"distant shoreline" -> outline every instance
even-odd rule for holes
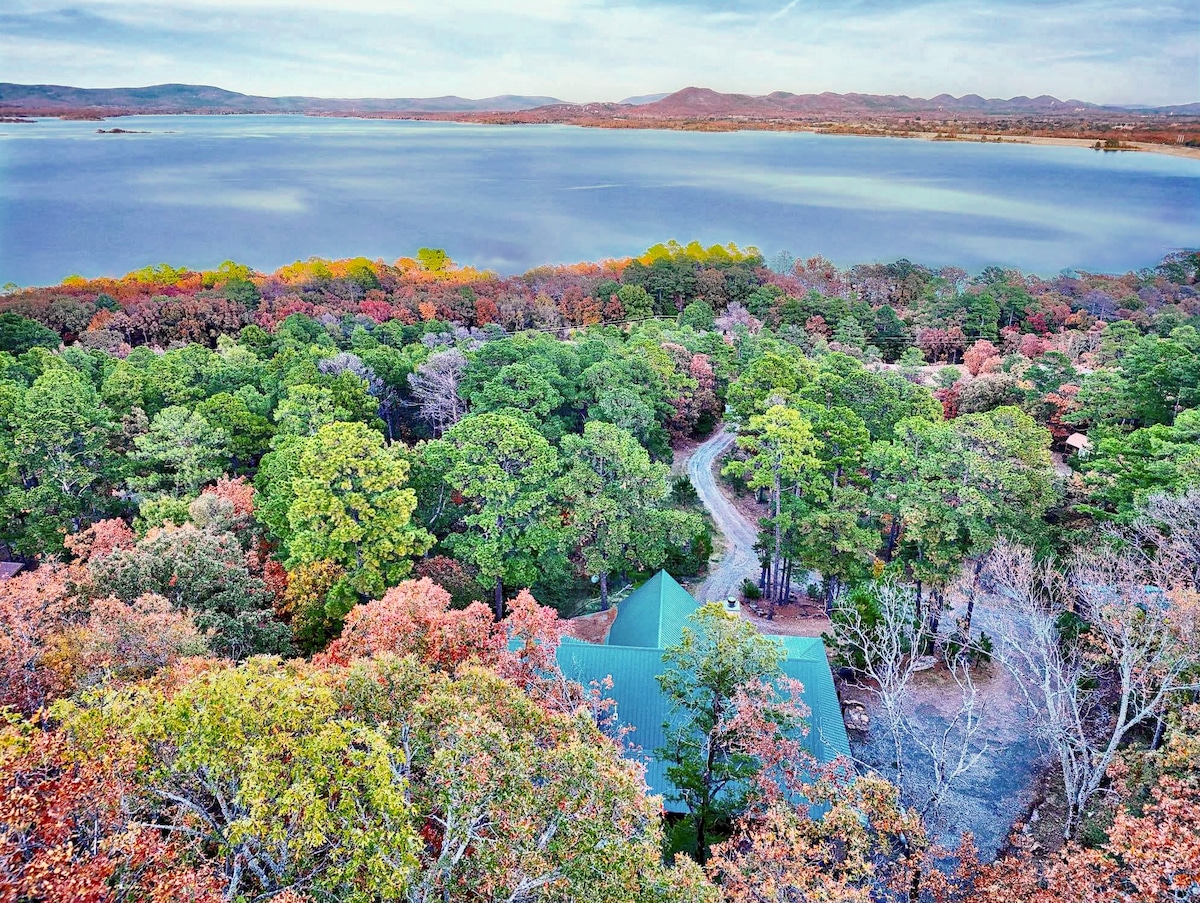
[[[454,113],[403,112],[373,113],[292,111],[230,112],[97,111],[87,116],[79,115],[79,111],[65,111],[59,114],[32,114],[44,119],[96,122],[133,116],[299,116],[314,118],[444,122],[491,126],[564,125],[582,128],[701,132],[746,132],[750,131],[799,132],[822,135],[909,139],[982,144],[1059,146],[1095,150],[1101,153],[1153,153],[1200,161],[1200,147],[1134,140],[1122,141],[1119,147],[1096,148],[1097,139],[1056,135],[1017,135],[988,132],[957,132],[951,123],[942,123],[943,129],[935,131],[914,131],[882,127],[870,122],[847,122],[831,125],[789,120],[720,119],[529,119],[518,113]],[[13,117],[0,120],[9,123],[36,124],[34,119]]]
[[[1095,150],[1095,141],[1091,139],[1045,136],[1022,136],[978,135],[974,134],[955,137],[938,137],[936,133],[916,133],[908,136],[924,140],[953,141],[964,143],[1001,143],[1007,145],[1019,144],[1049,146],[1076,147]],[[1124,146],[1113,149],[1098,149],[1099,153],[1147,152],[1192,159],[1200,160],[1200,148],[1181,145],[1158,144],[1149,142],[1128,142]]]

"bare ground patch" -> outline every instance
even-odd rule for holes
[[[1036,804],[1047,799],[1043,775],[1051,764],[1039,745],[1023,699],[1007,670],[998,662],[976,668],[973,675],[983,709],[982,729],[975,748],[984,750],[978,762],[949,788],[933,831],[942,842],[953,847],[967,830],[973,834],[983,856],[991,857],[1004,848],[1015,823],[1026,820]],[[961,689],[943,664],[915,675],[904,708],[908,728],[919,735],[936,736],[945,731],[959,704]],[[863,703],[871,719],[867,732],[851,732],[852,752],[861,767],[895,780],[895,749],[875,697],[868,687],[839,679],[839,693],[844,703],[853,700]],[[933,761],[909,743],[904,765],[908,802],[918,807],[931,796]],[[988,620],[1003,615],[995,600],[983,595],[976,598],[975,624],[986,627]],[[950,611],[944,617],[943,623],[950,623],[963,612]],[[1052,811],[1047,810],[1047,822],[1054,823]]]
[[[773,620],[754,614],[744,602],[741,609],[741,616],[754,625],[761,633],[801,637],[820,637],[831,630],[831,623],[818,606],[813,607],[796,605],[777,606]]]

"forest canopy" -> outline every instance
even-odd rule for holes
[[[230,261],[208,272],[159,263],[115,279],[69,278],[58,286],[7,290],[0,303],[0,554],[24,569],[0,584],[0,900],[641,900],[894,899],[999,901],[1014,886],[1041,903],[1193,892],[1197,802],[1194,626],[1200,499],[1200,253],[1177,252],[1152,269],[1121,275],[932,269],[905,260],[840,269],[822,259],[765,258],[754,248],[665,242],[636,258],[540,268],[509,278],[459,264],[435,247],[395,261],[307,259],[264,274]],[[756,545],[762,573],[746,590],[769,610],[789,602],[796,574],[816,574],[818,607],[834,617],[838,661],[870,675],[888,628],[907,661],[938,647],[950,664],[988,659],[992,642],[970,618],[941,624],[953,587],[990,579],[1043,618],[1032,622],[1093,727],[1072,747],[1067,724],[1057,736],[1069,806],[1063,849],[1050,857],[1019,848],[992,864],[939,847],[900,785],[797,761],[807,714],[778,672],[777,651],[747,623],[705,608],[666,656],[663,686],[688,712],[671,767],[689,802],[688,830],[665,818],[613,721],[603,688],[566,681],[554,657],[568,617],[608,610],[612,596],[661,568],[687,578],[705,573],[715,533],[677,457],[719,428],[737,431],[723,479],[763,505]],[[1085,837],[1100,799],[1113,800],[1099,836]],[[713,796],[713,774],[734,775],[738,794]],[[722,749],[716,768],[680,751]],[[1170,604],[1147,603],[1148,585]]]

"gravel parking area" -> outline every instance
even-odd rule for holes
[[[979,669],[974,676],[984,713],[979,738],[985,751],[973,768],[961,775],[946,793],[937,824],[932,826],[942,843],[954,847],[965,831],[971,831],[983,857],[991,859],[1006,842],[1014,823],[1025,818],[1035,798],[1039,775],[1051,764],[1038,745],[1022,699],[1006,669],[997,662]],[[906,725],[911,732],[928,737],[941,734],[959,706],[960,688],[943,666],[915,675],[906,707]],[[893,742],[877,708],[877,701],[867,688],[843,683],[842,700],[860,700],[872,718],[868,733],[851,732],[852,751],[862,767],[872,768],[888,778],[895,778]],[[918,807],[930,797],[932,761],[917,750],[905,757],[906,785],[910,802]],[[989,620],[1000,615],[986,596],[976,599],[975,622],[985,629]],[[943,623],[951,623],[955,614],[947,614]]]

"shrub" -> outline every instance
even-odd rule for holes
[[[694,505],[699,502],[699,496],[690,478],[686,474],[674,477],[671,484],[671,500],[676,504],[684,506]]]

